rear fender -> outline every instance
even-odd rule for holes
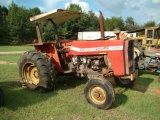
[[[58,72],[63,72],[59,57],[57,51],[56,46],[55,48],[55,43],[44,43],[41,45],[34,45],[35,49],[38,51],[40,51],[47,54],[50,58],[52,58],[53,63],[54,61],[55,66],[55,70]]]

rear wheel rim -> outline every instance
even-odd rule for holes
[[[32,84],[37,86],[38,85],[40,80],[39,77],[38,69],[37,68],[33,63],[29,62],[27,63],[23,66],[23,71],[22,69],[23,73],[22,71],[23,75],[22,73],[23,76],[22,76],[26,83]]]
[[[106,92],[105,91],[102,87],[95,85],[93,86],[89,89],[89,96],[92,101],[96,104],[100,105],[104,104],[107,98]]]

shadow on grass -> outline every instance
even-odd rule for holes
[[[145,93],[148,89],[150,84],[155,80],[151,78],[147,78],[147,79],[143,77],[139,77],[139,81],[137,81],[135,85],[132,89],[137,91]]]
[[[58,78],[56,85],[56,89],[54,93],[53,91],[46,93],[42,93],[29,90],[21,87],[18,81],[17,82],[15,81],[1,82],[0,84],[3,90],[4,90],[5,98],[5,107],[14,111],[20,107],[24,107],[33,105],[37,103],[42,102],[47,100],[51,97],[57,96],[59,90],[65,90],[74,88],[78,86],[82,85],[83,89],[84,89],[87,79],[81,79],[76,77],[70,76],[64,76],[60,78]],[[139,80],[133,88],[133,90],[144,92],[149,88],[149,83],[150,85],[152,81],[153,82],[154,79],[150,78],[147,78],[147,79],[142,76],[142,74],[153,74],[149,72],[143,72],[143,71],[139,73]],[[122,105],[126,103],[128,99],[124,92],[128,90],[129,89],[123,88],[119,90],[121,91],[116,92],[115,95],[116,99],[112,107],[110,108],[115,108]],[[114,87],[118,87],[117,85],[113,85]],[[82,97],[84,97],[83,95]],[[113,83],[113,80],[112,81]]]
[[[138,92],[143,92],[143,93],[147,91],[149,87],[149,85],[155,80],[151,77],[146,77],[148,78],[144,77],[145,73],[147,75],[157,75],[157,79],[158,78],[158,74],[160,74],[156,72],[152,72],[144,70],[139,70],[138,75],[138,79],[135,84],[133,88],[133,90],[140,91]]]
[[[80,78],[72,76],[64,76],[62,77],[56,79],[58,79],[56,85],[56,91],[60,90],[64,90],[72,88],[74,88],[83,84],[84,86],[88,80],[87,78]]]
[[[26,88],[22,88],[19,82],[14,81],[0,82],[0,85],[4,92],[5,100],[5,102],[4,107],[5,107],[14,111],[18,109],[20,107],[24,107],[34,105],[34,104],[48,100],[48,99],[57,95],[59,90],[65,90],[70,89],[85,83],[87,81],[85,80],[80,80],[76,78],[70,77],[63,77],[59,79],[56,85],[56,89],[55,91],[51,91],[46,93],[42,93],[37,91],[33,91]]]
[[[19,107],[23,107],[30,106],[37,103],[45,101],[51,97],[57,95],[57,93],[49,92],[45,94],[39,92],[35,92],[27,89],[26,88],[22,88],[18,82],[14,81],[10,81],[6,82],[1,82],[0,84],[4,92],[5,100],[5,102],[4,107],[5,107],[14,111],[15,110],[19,108]]]
[[[111,109],[114,108],[116,108],[123,105],[124,104],[128,101],[128,97],[123,93],[129,89],[125,88],[122,88],[121,90],[115,93],[115,101],[112,106]]]
[[[65,90],[71,88],[73,88],[80,85],[83,85],[83,90],[85,87],[85,85],[88,79],[87,78],[83,79],[82,79],[75,77],[68,76],[66,77],[67,76],[60,78],[57,83],[57,90]],[[126,95],[124,93],[129,89],[125,88],[120,88],[118,92],[115,93],[115,101],[111,107],[110,109],[119,107],[120,106],[126,103],[128,99]],[[118,86],[114,83],[113,79],[108,80],[111,82],[115,89],[116,86],[117,88]],[[82,97],[84,97],[83,95]]]

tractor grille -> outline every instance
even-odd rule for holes
[[[135,66],[134,57],[134,41],[132,40],[130,40],[128,46],[128,55],[129,69],[129,73],[132,73],[134,71],[135,67],[133,66]]]

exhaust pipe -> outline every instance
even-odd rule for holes
[[[100,28],[101,36],[101,40],[104,40],[105,39],[104,32],[104,20],[101,10],[100,12],[100,18],[99,16],[100,22]]]

